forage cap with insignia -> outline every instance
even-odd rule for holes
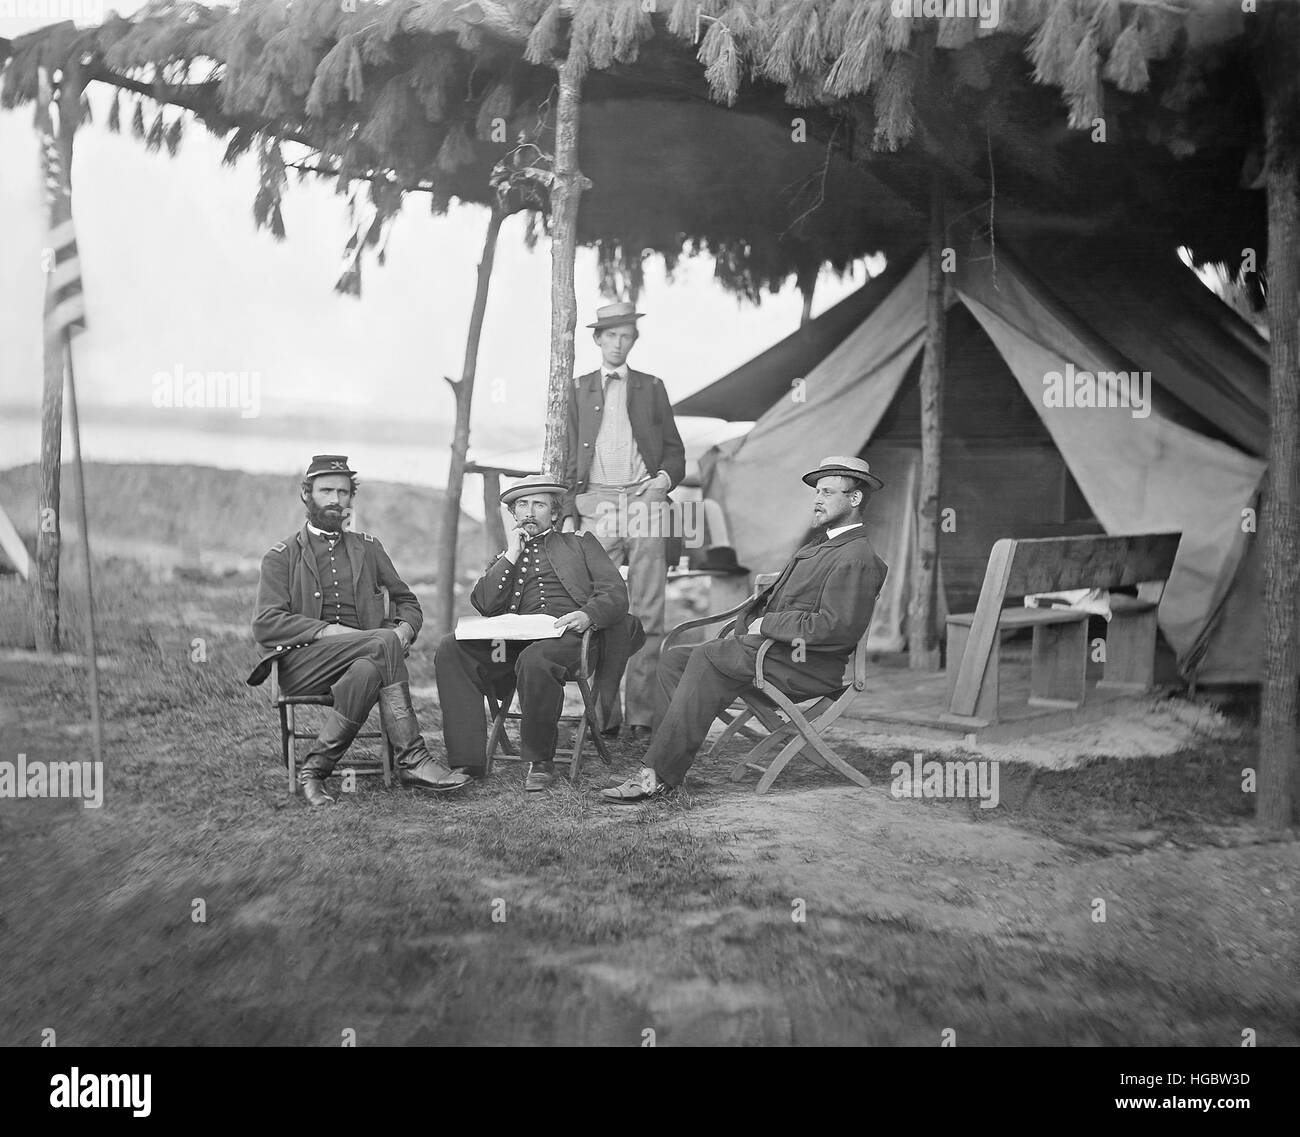
[[[313,455],[304,478],[309,480],[317,476],[327,474],[343,474],[356,477],[356,472],[351,469],[347,456],[334,454]]]

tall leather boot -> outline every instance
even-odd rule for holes
[[[472,780],[468,774],[454,772],[444,763],[436,759],[430,754],[420,733],[407,681],[384,686],[380,691],[379,704],[382,727],[392,748],[400,780],[403,785],[443,791],[460,788]]]
[[[324,782],[353,741],[362,724],[353,722],[331,707],[327,715],[326,721],[298,773],[298,781],[308,805],[315,807],[335,804],[335,799],[326,792]]]

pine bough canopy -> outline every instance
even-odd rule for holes
[[[246,0],[233,9],[159,0],[134,15],[81,30],[66,22],[0,45],[5,108],[33,101],[40,66],[115,86],[108,126],[120,130],[122,115],[148,147],[176,153],[188,114],[227,141],[226,161],[254,150],[260,169],[255,221],[284,236],[283,198],[289,172],[330,177],[356,206],[359,186],[367,192],[352,251],[376,244],[409,193],[427,194],[436,213],[454,200],[530,210],[530,235],[544,227],[557,64],[572,51],[584,64],[581,170],[592,182],[579,215],[579,241],[598,249],[605,289],[636,295],[645,257],[711,253],[723,286],[753,300],[793,277],[806,286],[823,265],[840,270],[870,252],[899,253],[925,239],[929,178],[941,173],[950,218],[973,218],[1028,238],[1118,242],[1164,255],[1184,244],[1198,261],[1239,263],[1242,248],[1265,249],[1260,93],[1249,63],[1250,22],[1237,5],[1201,0],[1001,0],[995,28],[969,16],[935,17],[932,0],[513,0],[390,0],[346,6],[341,0]],[[339,286],[359,288],[360,256]]]

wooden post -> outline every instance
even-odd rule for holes
[[[909,611],[909,667],[914,670],[936,671],[939,666],[939,641],[935,624],[938,552],[939,499],[941,482],[942,423],[942,394],[946,336],[945,281],[942,266],[944,231],[943,192],[940,174],[932,170],[930,190],[929,267],[926,319],[926,342],[919,380],[921,419],[921,476],[917,514],[917,539],[913,559],[913,587]]]
[[[476,289],[469,326],[461,380],[457,381],[445,377],[453,392],[456,405],[456,417],[440,531],[436,589],[435,626],[438,636],[450,631],[454,622],[457,543],[462,494],[469,441],[471,412],[479,345],[499,232],[506,215],[500,207],[493,204],[478,268]]]
[[[1297,756],[1300,670],[1300,437],[1300,223],[1300,90],[1300,14],[1292,5],[1270,5],[1260,42],[1265,108],[1265,170],[1268,218],[1268,308],[1271,353],[1269,469],[1261,530],[1264,543],[1265,652],[1261,695],[1260,746],[1256,814],[1259,825],[1276,831],[1290,827],[1300,787]]]
[[[568,401],[574,373],[577,309],[574,283],[577,221],[581,193],[591,185],[578,169],[578,147],[584,46],[571,44],[568,56],[559,69],[559,90],[556,114],[555,180],[550,205],[552,229],[551,322],[551,343],[543,474],[560,481],[565,477],[568,458]]]
[[[103,748],[95,618],[93,581],[84,472],[82,458],[79,421],[71,347],[70,342],[67,346],[67,392],[77,494],[78,516],[84,564],[85,610],[85,650],[88,672],[88,698],[91,723],[94,760],[101,763],[103,759]]]
[[[481,469],[484,486],[484,529],[486,549],[487,559],[506,548],[507,538],[500,504],[501,484],[500,473],[495,470]]]
[[[44,375],[41,417],[40,479],[37,504],[36,592],[37,602],[36,643],[38,652],[51,654],[60,652],[59,580],[62,437],[64,371],[64,335],[61,329],[52,330],[47,321],[44,338]]]
[[[70,173],[75,132],[80,116],[80,101],[85,81],[78,63],[66,63],[58,97],[54,96],[47,71],[39,69],[37,124],[43,138],[43,173],[47,198],[48,247],[44,250],[46,281],[43,327],[43,381],[41,423],[40,482],[37,503],[36,643],[40,653],[57,653],[60,649],[59,578],[61,482],[64,367],[69,324],[82,316],[80,296],[61,302],[60,291],[73,283],[67,274],[76,272],[75,257],[59,262],[57,248],[70,246],[71,208]],[[52,108],[58,109],[58,123],[53,122]]]

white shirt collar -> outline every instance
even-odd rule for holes
[[[331,535],[337,538],[342,536],[342,531],[332,534],[318,528],[308,522],[307,527],[310,533],[320,538],[328,539]]]
[[[602,362],[600,370],[603,382],[606,375],[615,374],[625,381],[629,379],[629,369],[626,363],[612,369],[606,368]]]
[[[832,539],[849,530],[860,526],[863,523],[859,522],[827,530],[827,540]]]

